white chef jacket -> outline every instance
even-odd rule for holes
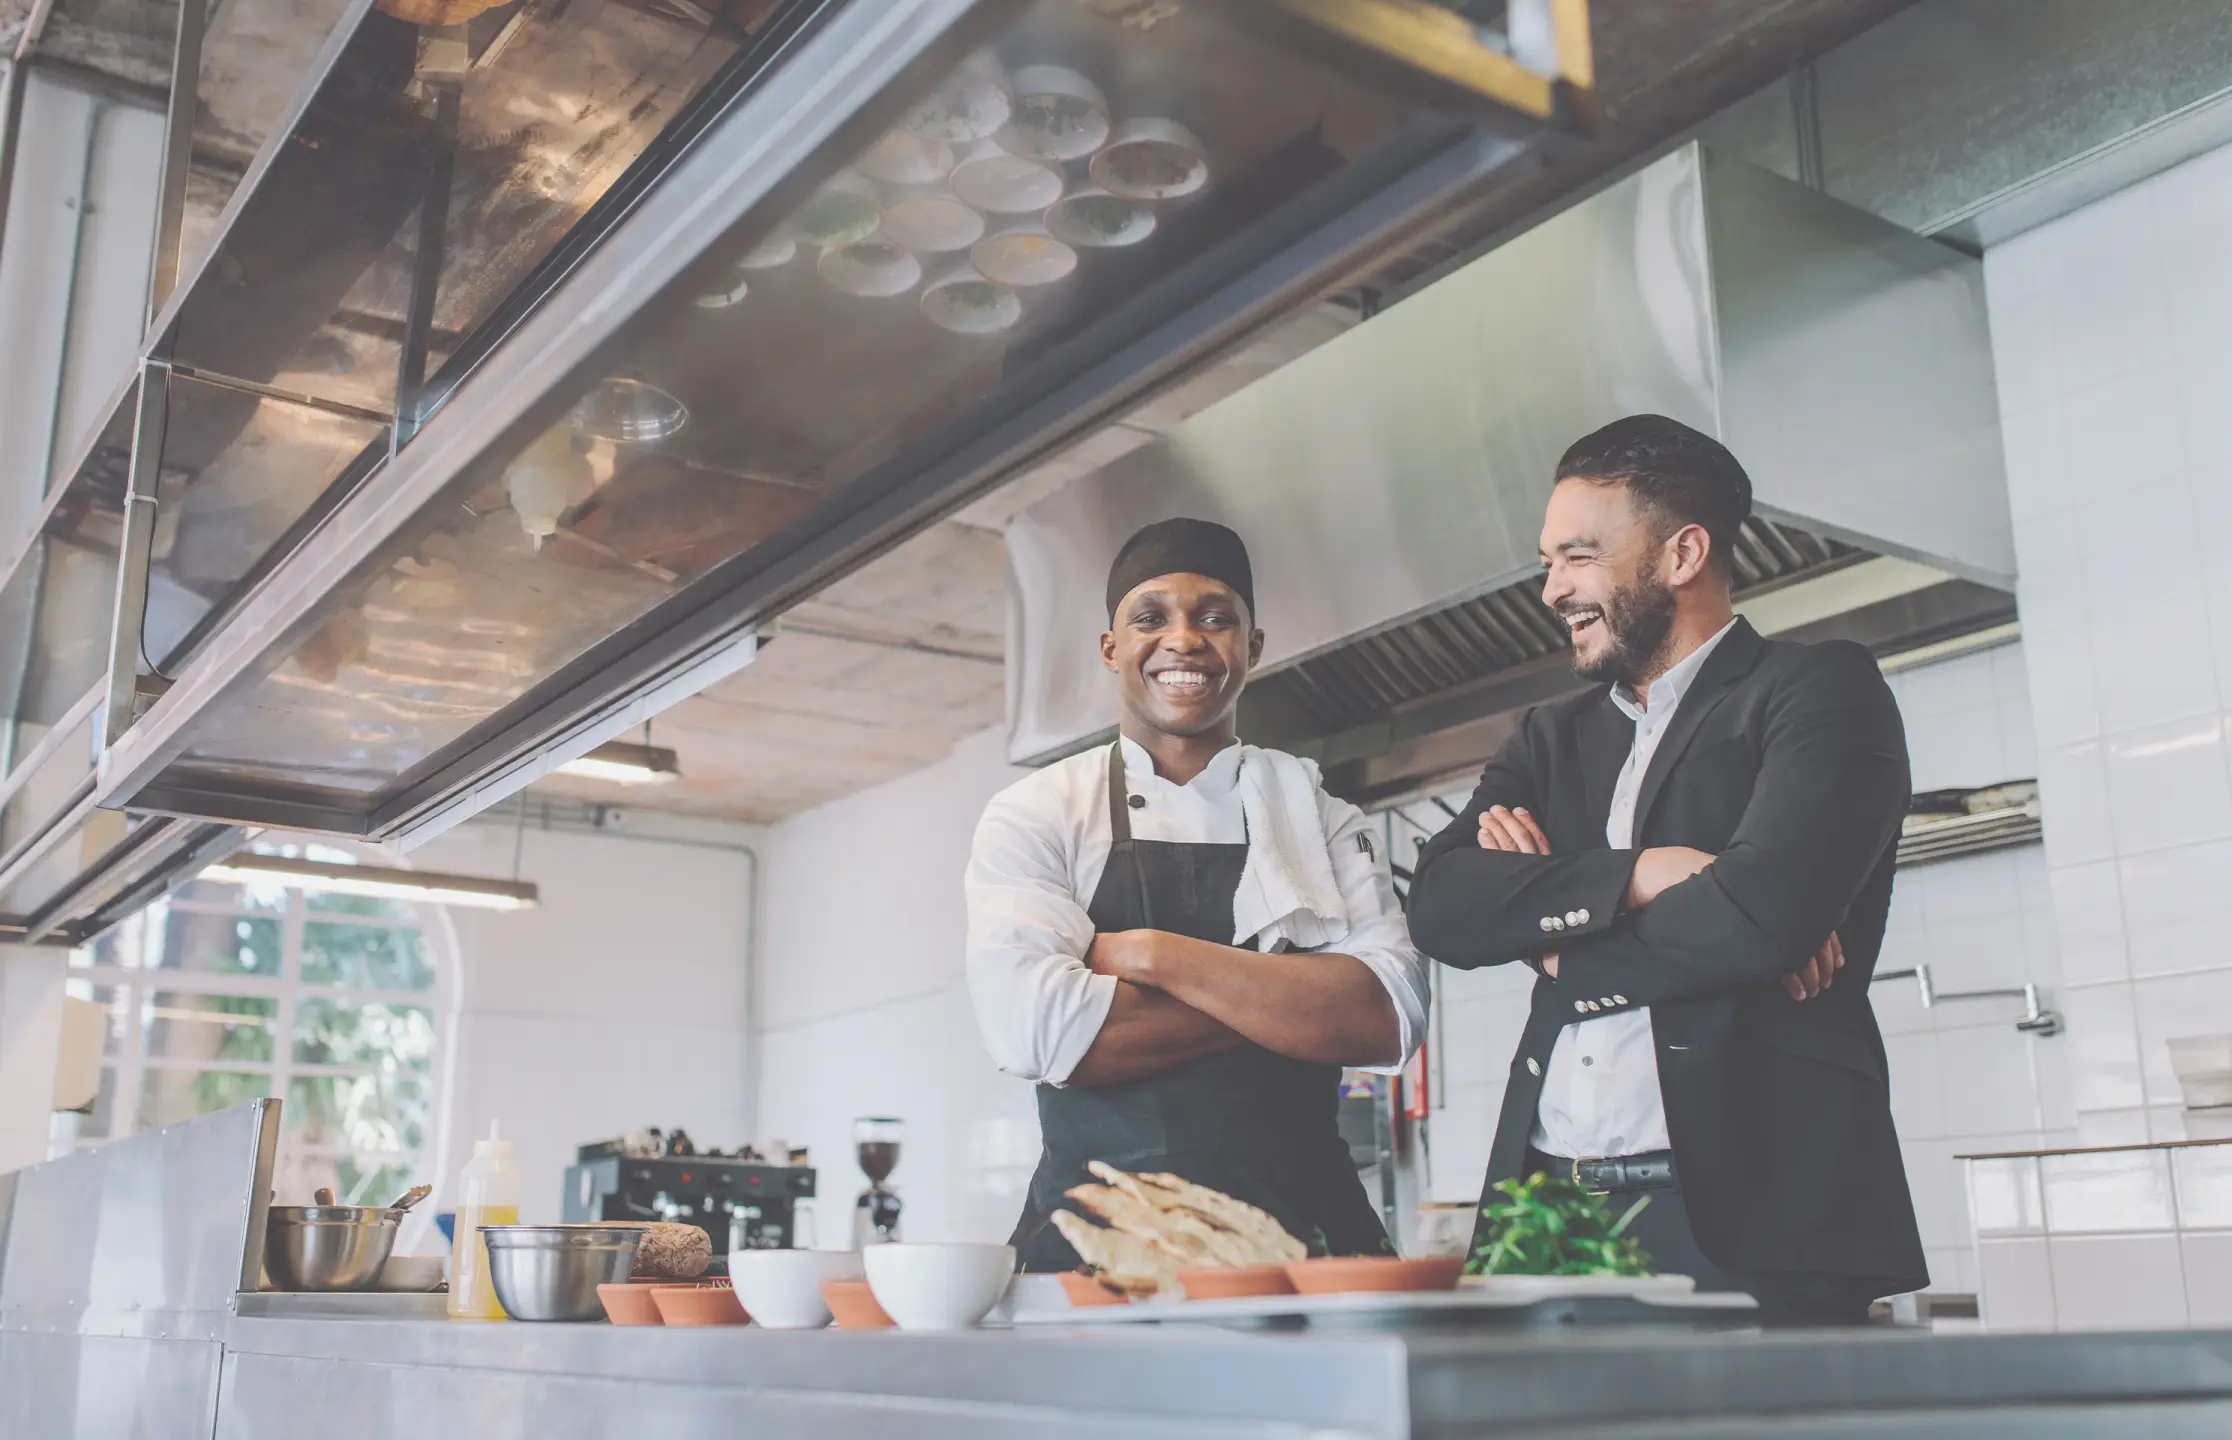
[[[1093,1043],[1113,1003],[1116,979],[1090,972],[1084,960],[1096,932],[1087,911],[1110,852],[1106,747],[1096,747],[1027,776],[992,799],[977,829],[966,874],[968,979],[980,1029],[999,1069],[1032,1081],[1064,1084]],[[1316,810],[1336,881],[1350,918],[1350,929],[1321,948],[1357,958],[1382,981],[1399,1015],[1403,1061],[1372,1069],[1393,1074],[1411,1056],[1424,1032],[1429,992],[1426,962],[1413,945],[1392,887],[1379,828],[1354,806],[1318,788]],[[1127,738],[1121,742],[1129,793],[1147,802],[1129,813],[1135,839],[1179,843],[1242,843],[1248,838],[1238,786],[1244,746],[1228,746],[1185,786],[1159,777],[1145,749]]]
[[[1638,1007],[1564,1026],[1554,1046],[1542,1087],[1531,1144],[1545,1154],[1573,1158],[1625,1156],[1670,1148],[1649,1007]],[[1733,620],[1652,683],[1647,693],[1648,707],[1638,706],[1624,685],[1613,685],[1610,700],[1636,724],[1631,750],[1614,786],[1606,827],[1606,845],[1616,850],[1632,848],[1637,797],[1656,751],[1683,698],[1707,658],[1735,624]]]

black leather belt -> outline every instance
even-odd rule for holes
[[[1669,1149],[1620,1157],[1586,1157],[1570,1159],[1545,1155],[1552,1163],[1554,1173],[1561,1171],[1577,1185],[1590,1193],[1605,1194],[1672,1187],[1676,1182],[1673,1154]]]

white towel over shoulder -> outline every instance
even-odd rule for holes
[[[1246,945],[1253,939],[1258,950],[1322,948],[1349,934],[1352,920],[1333,869],[1319,770],[1314,762],[1279,751],[1248,746],[1237,782],[1249,839],[1249,852],[1234,900],[1235,944]]]

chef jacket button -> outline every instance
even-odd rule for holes
[[[1586,1013],[1589,1008],[1588,1002],[1581,1000],[1574,1001],[1574,1009],[1578,1012]]]
[[[1136,794],[1129,797],[1128,802],[1129,806],[1135,810],[1145,808],[1147,801],[1145,796]]]
[[[1555,920],[1551,917],[1546,916],[1540,918],[1539,927],[1543,932],[1550,932],[1556,928]]]
[[[1538,1061],[1532,1057],[1527,1057],[1526,1064],[1531,1075],[1540,1076],[1541,1072],[1541,1068]]]
[[[1615,995],[1611,997],[1613,1003],[1623,1006],[1628,1003],[1627,998],[1623,995]]]
[[[1590,922],[1591,917],[1590,913],[1585,907],[1576,912],[1576,923],[1585,925]]]

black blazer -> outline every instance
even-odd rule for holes
[[[1928,1278],[1889,1106],[1885,1052],[1867,995],[1888,915],[1896,841],[1910,792],[1905,740],[1895,701],[1867,650],[1845,641],[1810,646],[1765,640],[1740,618],[1701,666],[1660,743],[1637,796],[1636,847],[1687,845],[1719,856],[1710,868],[1629,914],[1619,908],[1636,852],[1608,850],[1604,837],[1612,791],[1635,731],[1604,690],[1533,710],[1484,772],[1467,808],[1422,851],[1409,897],[1411,934],[1424,952],[1447,965],[1474,969],[1557,952],[1559,978],[1538,977],[1489,1162],[1490,1184],[1521,1173],[1548,1060],[1563,1025],[1620,1009],[1649,1005],[1668,1126],[1695,1239],[1708,1257],[1737,1272],[1838,1274],[1880,1281],[1880,1295],[1922,1287]],[[1476,817],[1492,804],[1529,808],[1555,852],[1543,858],[1479,849]],[[1831,990],[1805,1003],[1789,999],[1777,977],[1801,967],[1834,930],[1848,960]]]

